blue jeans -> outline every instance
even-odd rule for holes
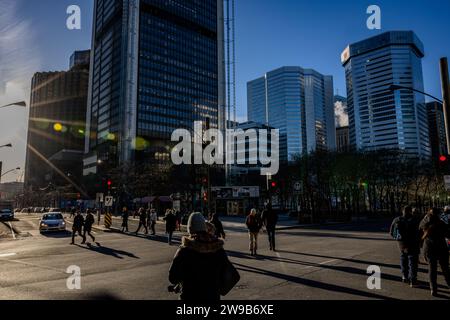
[[[404,279],[406,279],[412,281],[416,281],[417,279],[418,269],[419,255],[417,254],[411,254],[406,251],[407,250],[402,250],[401,255],[401,271]]]

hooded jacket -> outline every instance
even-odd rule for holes
[[[181,300],[188,302],[215,302],[220,301],[220,295],[221,277],[224,272],[228,258],[223,247],[224,242],[206,233],[200,234],[188,237],[183,237],[182,244],[176,254],[169,272],[169,281],[175,285],[181,285]]]

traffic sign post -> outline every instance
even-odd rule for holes
[[[105,208],[108,208],[107,212],[105,215],[105,227],[108,229],[110,229],[112,225],[112,214],[110,208],[113,207],[114,199],[112,196],[106,196],[104,199],[104,204]]]

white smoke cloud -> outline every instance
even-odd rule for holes
[[[335,119],[336,127],[344,127],[349,125],[349,121],[347,112],[347,108],[346,104],[341,101],[335,101]]]

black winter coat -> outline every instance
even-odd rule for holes
[[[420,222],[418,218],[414,216],[408,217],[401,216],[395,219],[392,224],[390,230],[392,236],[395,228],[398,228],[401,235],[402,239],[398,241],[398,246],[401,251],[406,251],[411,254],[419,254],[420,252],[421,233],[419,227]]]
[[[175,215],[171,213],[164,217],[164,219],[166,222],[166,233],[173,232],[176,230],[177,220]]]
[[[74,219],[73,226],[73,230],[77,230],[82,228],[84,224],[84,220],[83,216],[79,215],[76,215]]]
[[[423,250],[424,256],[428,259],[438,259],[444,255],[448,255],[448,248],[447,244],[446,237],[450,238],[450,232],[448,226],[438,217],[427,215],[420,224],[420,228],[424,234]]]
[[[273,209],[269,208],[264,210],[262,215],[262,219],[267,229],[272,230],[270,229],[275,229],[278,221],[278,215]]]
[[[199,303],[201,302],[212,303],[220,301],[220,293],[221,281],[226,265],[228,258],[223,248],[223,241],[206,235],[201,237],[184,237],[180,248],[175,256],[169,272],[169,280],[172,284],[177,285],[181,284],[182,289],[180,299],[189,303]]]

